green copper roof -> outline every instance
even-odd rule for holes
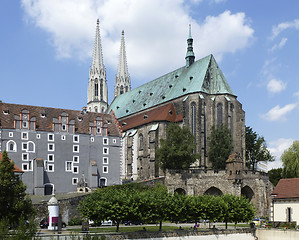
[[[217,64],[212,54],[195,62],[187,68],[185,66],[158,78],[141,86],[121,95],[114,99],[109,108],[108,111],[113,110],[117,118],[121,118],[166,102],[191,93],[202,92],[209,94],[227,94],[234,95],[227,82],[223,74]]]

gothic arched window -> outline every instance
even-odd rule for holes
[[[120,90],[120,94],[123,94],[124,93],[124,89],[122,85],[121,84]]]
[[[196,136],[196,104],[197,103],[193,102],[191,104],[191,131],[194,136],[195,138]]]
[[[219,124],[219,125],[223,123],[223,107],[222,103],[218,103],[217,106],[217,124]]]
[[[103,79],[101,79],[100,82],[100,98],[102,101],[103,97]]]
[[[98,97],[98,83],[95,83],[95,97]]]
[[[143,136],[141,133],[139,136],[139,150],[143,150],[143,146],[144,142],[143,140]]]

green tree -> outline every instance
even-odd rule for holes
[[[292,145],[286,150],[284,152],[281,157],[281,159],[283,163],[283,171],[282,176],[285,178],[295,178],[299,177],[299,141],[294,141]]]
[[[169,206],[170,202],[171,202],[170,198],[171,198],[166,187],[161,185],[156,185],[156,186],[140,193],[140,199],[141,203],[139,205],[139,210],[142,214],[142,218],[143,222],[148,223],[154,223],[159,222],[159,231],[163,230],[162,229],[162,222],[166,220],[168,218]]]
[[[168,207],[168,220],[172,222],[185,222],[188,218],[189,220],[188,214],[189,216],[189,211],[188,204],[190,196],[182,194],[175,193],[175,194],[171,196],[171,200]]]
[[[216,127],[214,125],[212,128],[211,134],[209,138],[209,150],[208,152],[209,160],[212,164],[213,169],[225,169],[226,165],[226,161],[231,153],[233,149],[231,133],[230,131],[225,125],[221,124]]]
[[[246,222],[252,219],[253,218],[255,213],[254,208],[252,204],[248,202],[248,200],[241,196],[238,196],[226,194],[219,197],[220,202],[220,206],[221,212],[219,220],[221,219],[225,222],[226,228],[227,230],[227,223],[230,222],[238,223],[239,222]]]
[[[270,169],[272,170],[268,171],[270,183],[271,182],[275,187],[279,181],[282,177],[283,170],[282,168],[279,168],[275,169]]]
[[[95,222],[95,223],[99,223],[104,220],[111,220],[116,222],[116,231],[119,231],[119,225],[121,221],[130,220],[141,220],[142,213],[139,210],[140,199],[140,195],[136,188],[136,184],[128,184],[124,185],[113,186],[97,190],[84,199],[85,200],[79,204],[79,210],[84,217]]]
[[[190,165],[194,163],[199,156],[199,155],[194,153],[195,149],[195,144],[194,137],[190,131],[188,127],[184,126],[182,128],[177,124],[170,124],[167,130],[166,135],[166,139],[160,139],[161,146],[156,150],[156,157],[158,161],[160,166],[163,170],[170,169],[189,169]]]
[[[32,204],[30,199],[26,193],[25,194],[26,187],[18,176],[14,172],[14,163],[9,160],[8,156],[5,150],[2,155],[2,161],[0,161],[0,221],[3,220],[7,221],[10,225],[14,225],[18,224],[21,219],[27,220],[35,214],[35,211]]]
[[[246,145],[246,164],[249,169],[254,170],[255,170],[258,162],[265,161],[265,162],[270,161],[274,161],[274,157],[270,154],[270,152],[267,148],[266,142],[264,138],[265,137],[260,136],[255,132],[253,131],[251,127],[247,126],[246,127],[245,139]]]

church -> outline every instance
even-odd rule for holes
[[[108,112],[113,111],[119,122],[123,131],[123,148],[122,175],[124,179],[130,179],[141,180],[155,178],[163,175],[158,166],[155,156],[155,151],[159,144],[159,139],[166,137],[166,128],[170,122],[175,122],[189,127],[196,140],[196,152],[200,154],[200,158],[193,167],[204,169],[210,168],[212,163],[208,162],[209,136],[213,125],[224,124],[230,129],[233,140],[234,153],[238,153],[241,157],[245,167],[245,113],[242,108],[242,104],[237,100],[237,96],[233,92],[218,65],[212,54],[196,61],[193,50],[193,40],[191,34],[191,29],[189,25],[189,36],[187,40],[187,49],[185,58],[186,64],[180,68],[175,70],[149,82],[137,88],[130,90],[130,78],[127,65],[125,64],[119,69],[115,85],[115,95],[114,99],[108,108]],[[122,48],[121,53],[123,63],[126,63],[125,51]]]

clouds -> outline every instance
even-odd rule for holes
[[[273,168],[277,168],[282,167],[282,163],[280,159],[281,156],[283,152],[291,146],[294,140],[295,139],[287,138],[280,138],[276,140],[269,142],[269,146],[268,148],[271,153],[275,158],[275,161],[273,162],[268,162],[268,170],[272,169]]]
[[[284,90],[285,90],[285,89],[287,85],[286,83],[278,79],[272,79],[268,82],[267,86],[267,90],[272,93],[278,93]]]
[[[279,49],[282,49],[285,45],[288,39],[284,37],[284,39],[283,37],[279,43],[274,45],[271,49],[272,52]]]
[[[277,25],[272,27],[272,34],[271,39],[273,39],[277,37],[280,33],[290,28],[293,28],[297,30],[299,29],[299,19],[294,19],[293,21],[289,22],[283,22]]]
[[[192,18],[189,11],[191,3],[181,0],[150,0],[127,0],[123,1],[103,0],[87,0],[83,1],[77,0],[22,0],[22,4],[28,24],[32,23],[49,34],[49,40],[55,49],[58,58],[89,59],[91,55],[95,31],[96,19],[100,18],[100,24],[105,67],[115,70],[117,66],[121,34],[121,30],[125,30],[127,56],[130,74],[134,78],[149,80],[185,64],[186,42],[188,34],[188,23],[192,24],[192,35],[194,39],[194,50],[197,59],[212,53],[220,60],[225,53],[232,53],[249,46],[254,33],[244,13],[233,13],[226,11],[216,16],[209,16],[201,23]],[[215,0],[215,3],[224,1]],[[195,3],[200,4],[201,0]]]
[[[288,104],[283,107],[280,107],[280,105],[277,105],[268,111],[266,114],[262,115],[263,118],[268,121],[282,121],[286,120],[286,115],[290,113],[293,109],[294,110],[297,105],[298,104],[294,103],[292,104]]]

